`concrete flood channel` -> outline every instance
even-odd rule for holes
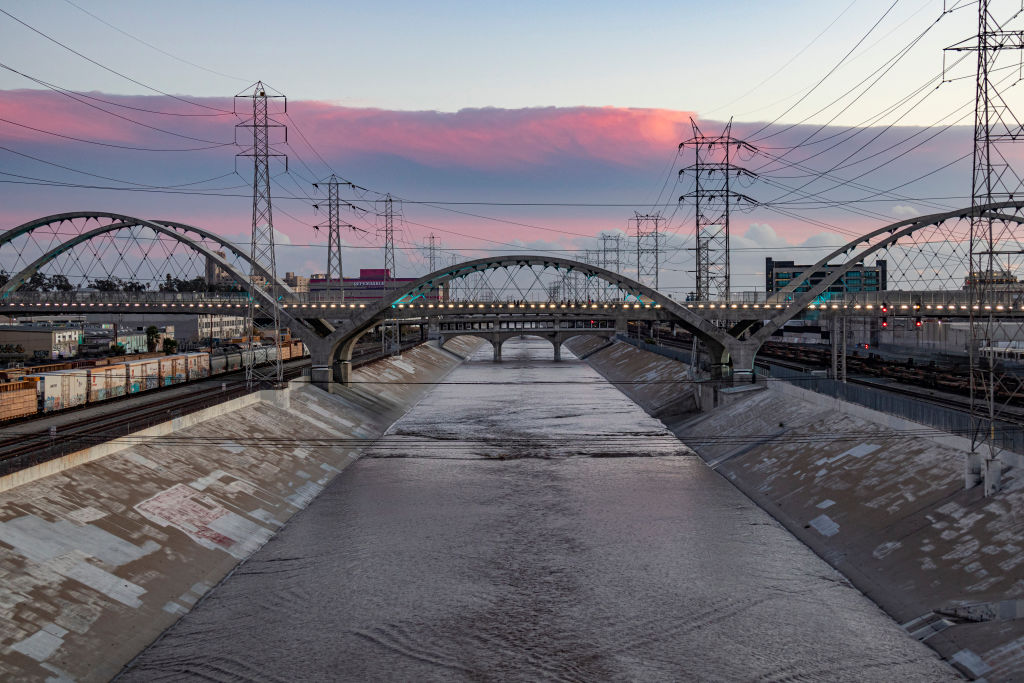
[[[457,367],[324,488],[275,535],[212,590],[196,589],[206,597],[131,663],[121,680],[751,680],[957,680],[956,673],[835,571],[591,366],[566,354],[554,364],[548,342],[528,338],[507,341],[501,364],[494,364],[486,345]],[[168,524],[160,541],[182,553],[203,543]],[[669,422],[682,420],[670,396],[649,410]],[[317,436],[305,421],[290,431],[300,443]],[[367,380],[366,393],[382,389],[375,382],[415,381],[409,376]],[[40,628],[65,627],[39,609]],[[44,665],[70,664],[59,658],[39,660]],[[650,384],[656,394],[670,383]],[[134,536],[140,554],[146,542]]]

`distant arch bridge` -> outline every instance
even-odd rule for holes
[[[964,282],[967,227],[976,215],[1002,225],[1020,225],[1024,201],[1011,201],[900,220],[859,237],[836,249],[796,277],[770,300],[750,306],[679,302],[620,273],[568,258],[529,254],[480,258],[445,267],[393,290],[380,302],[358,304],[304,298],[270,273],[257,266],[254,271],[265,282],[275,278],[280,296],[272,300],[264,287],[250,283],[251,263],[246,249],[207,229],[173,221],[142,219],[118,213],[85,211],[57,214],[36,219],[0,234],[0,267],[10,270],[8,281],[0,289],[0,312],[4,315],[51,312],[86,311],[187,313],[199,311],[240,313],[252,296],[265,315],[276,306],[283,323],[311,349],[314,383],[324,387],[348,379],[347,365],[357,340],[386,320],[426,320],[445,336],[468,334],[494,338],[524,333],[518,322],[551,338],[557,356],[560,340],[582,333],[611,336],[611,330],[624,330],[626,320],[659,320],[675,323],[698,337],[710,353],[713,377],[753,378],[753,361],[759,347],[787,322],[809,308],[841,278],[871,255],[896,248],[918,260],[905,271],[921,273],[920,259],[934,259],[932,284]],[[101,275],[111,278],[116,270],[135,273],[148,267],[157,282],[163,270],[174,268],[185,280],[189,272],[213,268],[236,283],[243,292],[180,295],[151,291],[83,293],[77,291],[37,293],[23,291],[36,275],[50,269],[59,275],[73,270],[80,280]],[[461,302],[431,302],[429,293],[497,274],[504,280],[505,301],[494,301],[494,294]],[[560,301],[539,275],[546,272],[578,278],[599,294],[591,301]],[[809,286],[809,279],[828,264],[830,274]],[[587,319],[600,324],[579,327]]]

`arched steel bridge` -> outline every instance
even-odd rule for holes
[[[482,258],[451,265],[393,290],[384,301],[360,305],[304,301],[278,279],[279,299],[273,300],[262,287],[251,284],[247,272],[252,265],[246,250],[204,228],[171,221],[147,220],[110,212],[70,212],[36,219],[0,234],[0,265],[23,238],[43,230],[50,242],[29,260],[22,252],[13,255],[20,266],[0,290],[0,313],[88,310],[155,312],[239,312],[249,297],[254,297],[263,310],[278,307],[281,319],[310,349],[313,359],[313,381],[327,389],[335,379],[347,379],[346,364],[358,339],[385,320],[399,318],[436,320],[458,316],[577,318],[599,315],[605,320],[652,319],[673,322],[700,338],[711,355],[713,376],[752,380],[754,357],[761,345],[788,321],[809,308],[848,271],[862,263],[867,256],[908,243],[914,245],[918,236],[939,237],[919,244],[942,242],[947,253],[934,258],[956,261],[963,272],[963,257],[954,255],[966,247],[965,235],[948,226],[952,221],[961,227],[975,216],[1008,223],[1021,223],[1024,201],[1012,201],[900,220],[857,238],[832,252],[795,278],[770,301],[752,305],[679,302],[624,275],[572,259],[529,254]],[[18,291],[40,270],[89,243],[117,233],[141,228],[180,244],[223,271],[245,291],[242,295],[196,295],[189,305],[150,292],[122,293],[90,303],[76,293],[22,296]],[[466,280],[476,274],[525,269],[571,273],[622,293],[627,302],[569,303],[544,302],[494,303],[428,303],[425,295],[441,286]],[[82,221],[96,221],[97,227],[80,226],[67,237],[54,227]],[[809,287],[807,280],[836,258],[843,262],[829,265],[830,274]],[[948,281],[955,283],[954,264],[946,264]],[[256,273],[268,280],[275,277],[257,266]]]

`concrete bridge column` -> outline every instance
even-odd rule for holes
[[[359,339],[362,335],[358,334],[339,344],[334,351],[332,362],[332,375],[335,382],[348,387],[351,383],[352,365],[351,361],[354,348]]]
[[[754,369],[754,360],[756,353],[758,347],[751,344],[737,344],[731,348],[729,353],[732,363],[732,380],[734,384],[749,383],[754,383],[756,380],[756,375]]]
[[[340,383],[343,386],[349,386],[351,382],[352,368],[352,362],[348,360],[338,362],[334,373],[336,381]]]
[[[493,362],[501,362],[502,358],[501,354],[502,344],[502,339],[497,335],[492,335],[491,340],[493,348]]]
[[[1001,460],[997,458],[986,458],[984,463],[985,467],[984,474],[984,495],[988,497],[997,493],[1000,489],[1003,464]]]
[[[980,453],[973,450],[967,454],[965,460],[965,489],[970,489],[982,483],[983,475],[984,460]]]
[[[711,379],[718,380],[729,378],[731,376],[730,355],[729,351],[723,347],[719,346],[708,339],[703,339],[708,350],[709,361],[710,363]]]
[[[554,362],[561,362],[561,352],[562,340],[553,340],[552,342],[554,350]]]
[[[332,386],[334,381],[334,376],[330,348],[325,344],[310,344],[307,340],[306,344],[310,351],[312,364],[311,373],[311,383],[322,390],[330,392]]]

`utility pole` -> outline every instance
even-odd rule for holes
[[[967,285],[971,300],[970,317],[971,340],[969,350],[972,428],[971,433],[972,448],[967,466],[966,483],[969,487],[983,479],[985,495],[990,495],[999,489],[1001,467],[995,437],[995,422],[1004,405],[996,406],[998,394],[1012,395],[1011,387],[1002,387],[1004,375],[992,354],[985,355],[983,348],[992,347],[995,337],[1004,335],[1003,323],[996,320],[993,290],[1016,280],[1016,271],[1021,264],[1012,260],[1024,254],[1024,233],[1017,222],[978,213],[980,206],[1020,197],[1024,188],[1024,180],[1010,165],[1018,152],[1008,146],[1024,140],[1024,128],[1009,104],[1012,100],[992,77],[1006,68],[1017,69],[1024,45],[1024,32],[1020,25],[1020,11],[1011,11],[1007,20],[999,22],[993,15],[990,0],[978,0],[977,35],[950,47],[947,52],[977,52],[972,185],[972,213],[970,231]],[[1004,53],[1017,53],[1010,59],[999,59]],[[1012,31],[1008,25],[1015,20],[1018,28]],[[1011,80],[1004,88],[1010,88],[1016,81]],[[1010,338],[1019,337],[1020,327]]]
[[[277,286],[275,249],[271,199],[271,185],[269,163],[271,157],[284,157],[287,169],[287,156],[271,152],[270,141],[270,128],[283,128],[287,142],[287,128],[273,120],[269,113],[268,99],[282,99],[286,113],[288,100],[281,94],[266,95],[266,86],[259,80],[250,90],[235,96],[236,109],[240,98],[252,99],[252,117],[235,127],[252,130],[252,146],[237,156],[253,158],[253,189],[250,284],[254,289],[262,278],[257,267],[262,267],[269,276],[265,288],[270,298],[277,303],[281,295]],[[280,318],[278,305],[273,305],[260,316],[269,318],[273,329],[276,361],[268,366],[258,367],[254,364],[255,354],[251,349],[246,366],[246,385],[250,388],[267,383],[279,385],[284,377],[279,349],[280,333]],[[246,315],[246,334],[251,337],[257,316],[256,296],[250,295]]]
[[[661,225],[663,218],[660,212],[652,214],[642,214],[635,211],[634,218],[629,221],[634,224],[637,254],[637,281],[656,290],[659,286],[660,236]]]
[[[681,143],[678,148],[693,147],[695,152],[694,164],[680,170],[678,175],[691,174],[694,180],[694,190],[678,198],[680,202],[689,199],[695,203],[696,267],[696,296],[698,301],[728,300],[731,292],[730,265],[730,213],[734,204],[756,202],[746,195],[733,191],[732,180],[741,177],[756,178],[755,174],[733,164],[734,153],[744,150],[754,153],[758,149],[731,136],[731,119],[721,136],[705,136],[691,117],[693,137]]]

